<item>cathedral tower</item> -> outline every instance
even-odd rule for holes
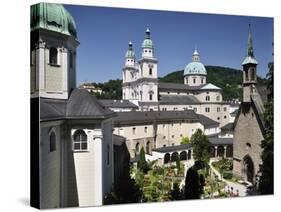
[[[247,51],[246,57],[244,60],[242,64],[243,68],[243,102],[250,102],[251,100],[250,98],[251,94],[255,94],[256,92],[256,85],[257,81],[256,68],[258,64],[258,63],[254,56],[253,46],[253,42],[251,30],[250,25],[249,26],[248,38]]]
[[[158,60],[155,58],[154,53],[154,48],[153,43],[150,36],[150,31],[148,27],[145,33],[145,38],[142,44],[142,57],[139,61],[139,80],[138,85],[140,94],[139,103],[142,110],[158,110],[158,87],[157,80],[158,75],[157,72],[157,68]]]
[[[41,3],[31,6],[31,18],[30,22],[31,26],[31,58],[30,63],[31,75],[31,97],[40,97],[60,99],[68,99],[70,93],[76,86],[76,49],[79,44],[77,39],[76,26],[73,18],[67,10],[62,5],[58,4]]]

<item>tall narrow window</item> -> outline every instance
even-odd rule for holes
[[[153,94],[149,94],[149,100],[151,101],[153,96],[151,95]]]
[[[135,149],[136,147],[136,153],[139,153],[140,149],[139,147],[140,145],[141,144],[137,143]]]
[[[193,78],[193,84],[197,83],[196,82],[196,78]]]
[[[58,59],[57,61],[58,57],[58,53],[57,49],[52,47],[51,49],[50,47],[49,54],[49,63],[52,65],[57,65],[58,63]]]
[[[210,101],[210,96],[206,96],[206,101]]]
[[[146,148],[146,153],[149,154],[150,152],[150,141],[147,141]]]
[[[50,146],[50,152],[52,152],[56,150],[56,136],[54,132],[51,132],[50,137],[50,144],[49,142]]]
[[[86,151],[88,148],[87,136],[85,132],[82,130],[76,130],[73,136],[73,150],[76,151]]]
[[[151,77],[152,73],[152,68],[149,68],[149,74]]]

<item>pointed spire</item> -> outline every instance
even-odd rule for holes
[[[247,52],[247,56],[252,57],[254,58],[253,43],[252,35],[251,30],[251,26],[249,23],[248,38]]]
[[[247,52],[246,57],[242,63],[242,65],[251,64],[255,64],[257,65],[258,63],[254,56],[253,43],[251,28],[251,25],[249,24],[248,36],[247,47]]]

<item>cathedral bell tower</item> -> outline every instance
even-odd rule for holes
[[[258,63],[254,56],[253,46],[253,42],[250,24],[249,26],[248,38],[247,51],[246,57],[244,60],[242,64],[243,68],[243,102],[250,102],[251,100],[251,95],[256,93],[256,87],[257,79],[256,70]]]

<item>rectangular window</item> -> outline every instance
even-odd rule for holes
[[[151,102],[152,98],[152,94],[149,94],[149,99]]]
[[[173,135],[170,137],[174,138],[176,136]]]
[[[224,111],[226,112],[227,111],[227,107],[224,107]]]
[[[217,107],[217,112],[220,112],[220,107]]]
[[[205,110],[205,112],[210,112],[210,108],[208,107],[206,107]]]

